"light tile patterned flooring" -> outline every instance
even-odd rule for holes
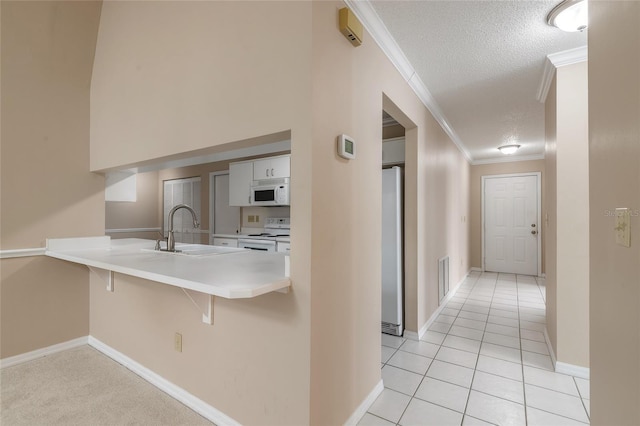
[[[579,378],[554,372],[543,333],[545,328],[545,288],[543,279],[519,275],[474,272],[468,276],[420,341],[382,334],[382,376],[385,388],[358,425],[545,425],[580,425],[589,423],[589,381]]]

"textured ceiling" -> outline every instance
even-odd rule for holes
[[[546,15],[560,1],[400,1],[374,1],[371,4],[441,109],[447,120],[475,162],[504,157],[496,148],[502,144],[517,143],[522,145],[516,156],[542,155],[544,150],[544,106],[536,98],[547,55],[587,45],[587,33],[567,33],[546,25]]]

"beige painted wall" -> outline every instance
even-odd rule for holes
[[[3,250],[44,247],[46,238],[59,237],[102,235],[104,230],[104,178],[89,172],[89,87],[101,2],[20,2],[2,1],[1,6],[2,65],[1,146],[0,182],[1,187],[0,220],[1,235],[0,246]],[[45,258],[24,258],[0,260],[1,330],[0,357],[4,358],[87,335],[89,327],[88,304],[88,269]]]
[[[407,150],[405,169],[406,222],[407,304],[407,329],[417,331],[437,308],[437,258],[447,254],[451,256],[451,281],[457,283],[468,270],[468,230],[458,217],[468,214],[468,163],[380,50],[367,35],[362,46],[354,48],[337,29],[337,10],[345,5],[340,2],[313,2],[313,68],[314,72],[313,111],[313,199],[311,333],[311,415],[313,424],[341,424],[380,379],[380,257],[381,177],[381,112],[384,108],[406,128]],[[346,132],[358,142],[357,159],[350,161],[339,158],[335,150],[335,137]]]
[[[589,367],[589,235],[589,164],[588,141],[588,95],[587,64],[584,62],[558,68],[556,72],[557,117],[556,122],[556,189],[557,193],[555,218],[557,226],[557,254],[556,283],[550,283],[556,286],[556,308],[557,324],[547,322],[547,328],[557,327],[557,345],[554,349],[558,361],[585,367]]]
[[[243,424],[310,424],[310,401],[311,193],[311,107],[311,2],[255,2],[108,2],[103,7],[92,82],[91,139],[91,169],[124,168],[132,164],[197,151],[225,150],[243,147],[260,141],[234,142],[290,130],[291,134],[292,168],[292,243],[296,248],[291,257],[292,293],[267,295],[251,300],[216,300],[214,326],[203,325],[196,311],[180,290],[116,275],[117,292],[105,293],[99,283],[91,283],[91,334],[213,405]],[[183,333],[184,351],[181,355],[173,350],[173,332]],[[243,31],[238,31],[237,17],[241,17]]]
[[[437,257],[452,255],[452,282],[459,282],[468,268],[467,225],[457,218],[468,213],[468,164],[383,54],[371,41],[355,50],[337,30],[337,8],[345,6],[340,2],[231,3],[168,3],[107,4],[103,11],[92,91],[92,169],[116,168],[157,158],[291,129],[292,159],[292,252],[292,295],[271,295],[248,302],[221,301],[213,332],[226,347],[241,344],[224,324],[239,324],[243,342],[255,340],[258,350],[216,352],[219,363],[207,365],[216,381],[202,380],[200,364],[184,361],[183,376],[174,380],[243,423],[336,424],[344,422],[380,379],[380,221],[381,115],[384,93],[405,113],[403,124],[414,126],[407,133],[414,154],[406,172],[415,214],[409,225],[416,239],[408,242],[413,287],[410,329],[417,330],[437,307]],[[169,339],[179,324],[170,313],[158,314],[144,307],[183,302],[181,294],[154,293],[152,283],[125,283],[150,289],[110,294],[92,292],[91,333],[169,378],[177,377],[170,367],[175,356]],[[344,131],[359,140],[358,158],[350,163],[337,157],[334,138]],[[247,31],[232,43],[222,42],[235,26],[223,17],[244,15]],[[126,323],[140,323],[125,332],[110,323],[114,309]],[[261,375],[243,375],[232,366],[262,365]],[[183,335],[195,334],[202,326],[195,315],[189,319]],[[215,346],[196,338],[198,350],[211,357]],[[354,71],[351,76],[333,65],[339,60]],[[290,380],[274,391],[272,383],[286,376]],[[179,101],[189,95],[190,107],[183,110]],[[121,135],[121,124],[138,123]],[[165,84],[163,78],[172,78],[177,87]],[[147,316],[159,318],[157,327]],[[145,346],[137,342],[143,334]]]
[[[546,205],[543,215],[545,216],[544,225],[545,238],[546,284],[545,294],[546,298],[546,316],[547,324],[555,326],[547,326],[547,333],[554,352],[557,352],[557,305],[557,186],[557,109],[556,75],[554,77],[545,102],[545,173]]]
[[[596,1],[589,4],[589,119],[590,251],[590,331],[591,381],[591,425],[640,425],[640,342],[638,338],[640,330],[640,225],[638,213],[640,209],[640,49],[640,2]],[[617,207],[628,207],[635,212],[631,220],[631,248],[625,248],[614,243],[614,218],[606,213]]]
[[[158,188],[158,172],[148,172],[136,174],[136,202],[117,202],[107,201],[105,204],[105,229],[154,228],[162,228],[162,219],[157,206],[162,202],[161,194]],[[125,238],[135,238],[156,239],[160,237],[156,231],[143,232],[107,233],[112,239]]]
[[[589,368],[589,225],[588,97],[587,62],[557,68],[545,105],[547,191],[546,226],[548,234],[546,242],[547,264],[546,295],[548,336],[558,362]]]
[[[102,176],[88,173],[86,162],[90,153],[86,145],[89,135],[88,118],[89,86],[100,4],[96,2],[73,6],[63,2],[2,2],[2,164],[1,249],[44,247],[46,237],[91,235],[102,231],[104,214],[87,216],[87,211],[104,202],[104,184]]]
[[[309,66],[310,44],[308,22],[310,15],[310,5],[287,2],[200,2],[196,4],[177,2],[109,2],[103,7],[91,89],[91,170],[100,170],[186,152],[289,130],[292,126],[291,119],[305,112],[300,103],[301,98],[308,98],[310,72],[304,68]],[[308,34],[293,38],[291,34]]]
[[[471,209],[469,218],[471,242],[471,256],[470,261],[472,267],[478,268],[482,268],[482,176],[536,172],[541,172],[542,211],[544,217],[545,205],[545,165],[544,160],[532,160],[530,161],[519,161],[500,163],[477,165],[471,165],[470,170],[470,203]],[[544,230],[541,237],[542,263],[542,272],[544,273],[546,269],[545,260],[545,240],[546,236]],[[540,218],[541,225],[544,218]]]
[[[245,424],[338,424],[344,422],[380,379],[380,231],[380,205],[381,113],[383,105],[405,125],[412,160],[407,166],[410,216],[408,224],[416,238],[407,242],[412,293],[409,329],[420,329],[437,306],[437,258],[449,253],[452,259],[451,281],[459,282],[468,268],[468,226],[461,218],[468,215],[469,165],[378,48],[371,41],[356,51],[336,29],[339,2],[214,2],[208,3],[108,2],[102,10],[92,85],[90,161],[87,123],[78,117],[88,117],[88,79],[98,14],[97,3],[24,3],[12,7],[2,3],[4,37],[6,11],[23,13],[8,28],[38,33],[43,61],[33,68],[49,70],[44,92],[74,96],[73,101],[54,97],[56,112],[66,113],[77,100],[78,107],[62,128],[75,131],[53,146],[79,153],[46,169],[49,154],[36,163],[48,172],[48,182],[76,184],[65,203],[47,204],[40,193],[30,198],[47,222],[38,233],[27,216],[1,223],[18,226],[27,234],[9,239],[6,249],[43,242],[46,236],[100,235],[105,226],[102,178],[86,171],[115,169],[194,151],[238,147],[243,139],[290,130],[292,142],[292,222],[294,228],[292,262],[293,293],[273,294],[246,301],[216,300],[214,327],[200,323],[200,314],[178,289],[116,274],[116,292],[110,293],[92,276],[90,299],[90,333]],[[335,155],[335,136],[348,131],[362,143],[356,161],[346,162]],[[58,75],[56,48],[74,50],[84,74]],[[82,268],[47,259],[53,265],[47,276],[65,277],[63,271],[82,269],[78,283],[86,286],[88,273]],[[66,300],[71,309],[85,308],[77,333],[70,325],[62,328],[71,336],[87,334],[86,304]],[[30,265],[24,280],[45,275],[27,261],[10,260],[2,274]],[[344,59],[354,72],[349,79],[333,65],[326,58]],[[173,334],[177,331],[184,335],[184,353],[173,352]],[[21,175],[19,171],[5,172],[5,129],[3,125],[3,182]],[[7,355],[48,344],[17,342]],[[16,149],[10,161],[32,160],[33,151]],[[228,16],[243,16],[246,32],[237,33],[235,21]],[[60,40],[40,29],[66,29]],[[40,90],[38,77],[23,83]],[[2,303],[21,300],[3,292]],[[30,47],[15,43],[16,51],[31,51]],[[44,101],[40,93],[32,94],[38,105]],[[338,203],[346,208],[341,212],[331,207]],[[3,317],[3,327],[14,320]],[[229,43],[230,33],[238,35]]]

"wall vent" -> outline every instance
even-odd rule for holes
[[[449,257],[445,256],[438,260],[438,271],[439,293],[439,304],[440,304],[449,291]]]

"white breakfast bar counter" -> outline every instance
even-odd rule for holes
[[[91,237],[87,238],[67,238],[47,240],[47,256],[88,266],[91,270],[110,271],[108,288],[113,292],[113,272],[137,277],[209,295],[231,299],[240,298],[250,298],[277,291],[287,293],[292,283],[288,273],[288,257],[280,253],[265,253],[248,250],[190,244],[176,244],[177,249],[183,248],[186,254],[154,251],[155,241],[140,239],[124,239],[112,240],[108,237]]]

